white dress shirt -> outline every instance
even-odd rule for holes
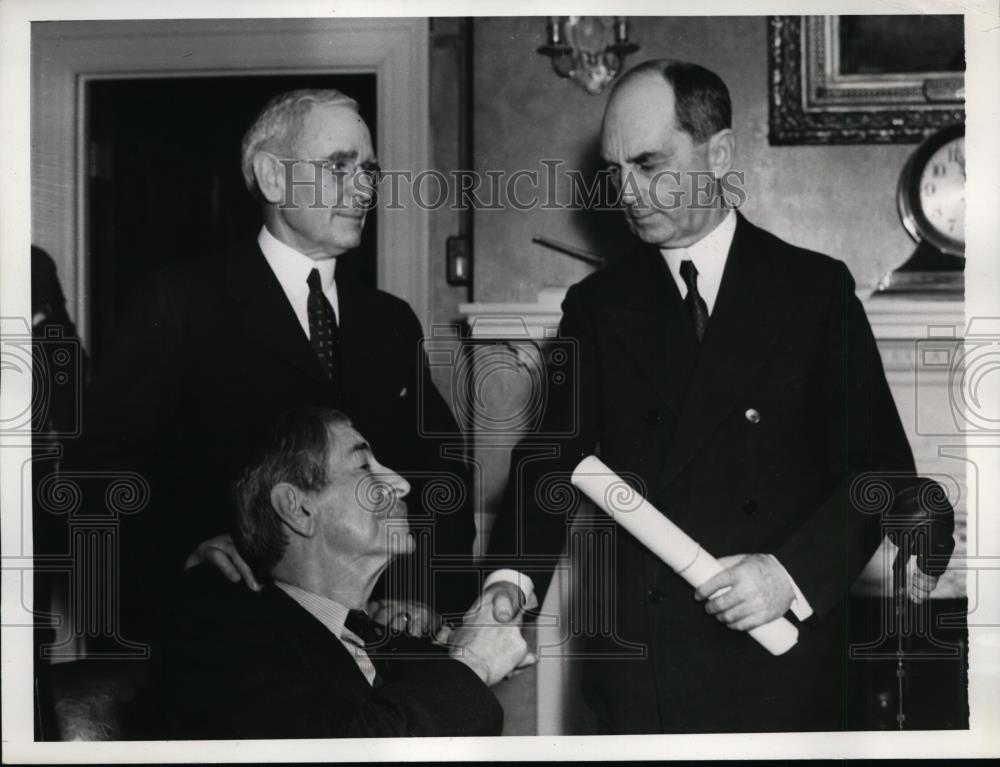
[[[268,264],[278,280],[307,338],[310,338],[307,304],[310,290],[307,281],[310,272],[316,268],[319,272],[323,292],[332,305],[339,325],[341,320],[337,288],[334,276],[337,259],[332,257],[320,260],[314,260],[275,238],[269,231],[266,226],[262,226],[258,236],[258,243]]]
[[[365,649],[363,640],[344,626],[350,609],[337,602],[305,590],[297,586],[280,581],[275,581],[275,585],[282,590],[324,625],[342,644],[350,654],[370,685],[373,685],[376,674],[375,668]]]
[[[686,248],[662,248],[661,252],[666,260],[670,272],[683,298],[687,296],[687,286],[680,274],[680,265],[682,261],[689,260],[693,262],[698,274],[696,283],[699,293],[706,303],[709,316],[712,313],[720,287],[728,254],[736,230],[736,215],[731,210],[719,225],[702,239]]]
[[[681,261],[692,260],[698,273],[697,282],[698,291],[705,302],[710,317],[715,305],[728,256],[736,228],[736,214],[731,210],[720,224],[702,239],[686,248],[662,248],[661,252],[665,259],[669,270],[683,298],[687,296],[687,286],[680,274]],[[515,570],[504,569],[492,572],[484,582],[484,588],[498,581],[512,582],[520,587],[528,603],[525,609],[532,609],[537,602],[530,576]],[[782,569],[793,589],[794,598],[790,608],[798,620],[805,620],[813,614],[811,606],[789,573],[774,555],[768,555]]]

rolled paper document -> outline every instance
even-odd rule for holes
[[[570,481],[603,511],[624,528],[692,586],[696,588],[725,569],[720,563],[595,456],[591,455],[584,458],[577,466]],[[782,617],[749,631],[749,635],[774,655],[781,655],[793,647],[798,641],[798,628]]]

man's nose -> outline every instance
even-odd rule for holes
[[[391,476],[389,482],[396,493],[397,498],[402,498],[408,495],[411,489],[411,487],[407,480],[401,476],[390,470]]]
[[[391,469],[379,463],[375,471],[379,481],[391,488],[397,499],[402,498],[409,494],[411,487],[407,480]]]
[[[633,207],[639,204],[639,200],[638,187],[635,176],[629,172],[625,172],[620,181],[620,200],[623,207]]]
[[[349,197],[356,204],[363,207],[367,207],[371,205],[374,198],[375,189],[373,177],[366,171],[359,168],[348,178],[348,186],[347,193]]]

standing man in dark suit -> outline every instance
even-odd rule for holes
[[[879,353],[847,267],[832,258],[797,248],[756,227],[724,202],[717,189],[732,168],[736,148],[728,89],[716,75],[695,64],[663,60],[643,63],[624,75],[610,96],[602,127],[601,153],[619,184],[626,221],[641,244],[635,252],[568,290],[560,333],[576,342],[578,370],[573,399],[550,400],[541,436],[523,441],[512,455],[508,503],[492,534],[491,552],[510,569],[488,577],[482,598],[504,619],[543,592],[568,533],[567,515],[544,505],[544,483],[567,478],[579,459],[593,451],[728,568],[695,591],[631,536],[617,528],[611,554],[599,563],[608,580],[598,608],[614,614],[613,630],[588,641],[583,680],[585,695],[608,733],[836,730],[845,722],[846,592],[879,543],[878,517],[856,507],[857,481],[869,472],[913,474],[913,459],[883,372]],[[744,632],[782,616],[797,622],[800,640],[788,653],[773,658]],[[621,651],[621,641],[642,649],[640,658]],[[573,435],[554,441],[544,433]]]
[[[405,479],[379,463],[369,445],[342,413],[326,408],[302,408],[280,417],[271,442],[252,460],[235,486],[235,538],[239,551],[264,585],[258,593],[225,581],[215,568],[202,566],[188,572],[167,632],[163,689],[165,736],[173,738],[284,738],[499,735],[504,715],[489,688],[526,658],[527,648],[516,627],[487,620],[440,636],[441,642],[385,635],[364,612],[376,581],[392,559],[412,551],[414,542],[407,529],[405,497],[410,489]]]
[[[446,594],[432,594],[427,562],[432,554],[469,556],[475,531],[465,462],[444,452],[444,441],[420,434],[420,425],[435,434],[456,433],[454,418],[432,381],[423,357],[421,324],[405,301],[372,288],[333,279],[338,257],[358,246],[379,173],[371,136],[352,99],[334,90],[302,90],[282,94],[266,105],[242,141],[242,170],[248,189],[262,201],[263,225],[252,238],[213,260],[167,269],[135,292],[135,308],[94,388],[75,465],[88,469],[135,471],[149,483],[149,506],[119,520],[121,608],[129,615],[154,607],[158,584],[173,577],[189,556],[221,562],[232,543],[220,535],[229,528],[228,482],[278,414],[291,406],[328,405],[346,411],[380,456],[412,481],[411,527],[418,539],[417,553],[393,575],[394,593],[445,603]],[[426,506],[424,489],[430,483],[445,483],[454,501],[448,508]]]

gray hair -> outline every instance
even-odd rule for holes
[[[278,483],[286,482],[306,492],[315,492],[323,488],[330,480],[327,469],[330,452],[334,446],[334,427],[351,425],[349,418],[336,409],[321,407],[307,407],[287,411],[278,418],[271,438],[255,458],[250,461],[233,487],[233,504],[235,508],[234,542],[241,555],[259,578],[266,579],[281,559],[288,545],[288,534],[271,501],[271,492]]]
[[[253,160],[257,152],[264,150],[289,153],[301,130],[304,117],[315,104],[344,106],[358,113],[359,107],[355,100],[335,89],[299,89],[277,95],[266,104],[243,137],[241,153],[241,169],[247,189],[255,196],[259,195],[253,168]]]

